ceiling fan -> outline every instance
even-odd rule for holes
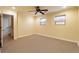
[[[40,7],[38,6],[36,6],[34,12],[35,10],[35,16],[37,13],[41,13],[43,16],[45,13],[46,11],[47,13],[48,9],[40,9]],[[33,12],[32,10],[31,12]]]

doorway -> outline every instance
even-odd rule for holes
[[[0,44],[1,48],[5,43],[6,45],[7,41],[14,39],[14,28],[12,27],[14,26],[13,22],[14,24],[13,19],[14,21],[13,17],[14,19],[13,15],[4,14],[3,13],[1,17],[0,15]],[[1,31],[1,29],[2,29],[2,30]]]

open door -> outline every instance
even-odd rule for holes
[[[4,22],[3,19],[4,21],[4,15],[6,15],[8,14],[0,14],[0,47],[3,47],[4,41],[4,33],[5,29],[4,31],[4,24],[3,26]],[[14,39],[14,23],[13,25],[14,21],[14,16],[13,15],[7,15],[9,16],[10,16],[11,20],[11,24],[10,29],[11,33],[10,34],[11,39]],[[6,17],[5,19],[7,19]],[[6,24],[6,23],[5,22],[5,24]]]
[[[3,34],[3,42],[4,46],[7,42],[9,42],[14,39],[14,23],[13,25],[14,21],[13,23],[14,19],[13,15],[5,14],[3,14],[2,21]]]

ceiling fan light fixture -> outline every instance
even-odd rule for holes
[[[68,6],[63,6],[63,8],[66,8]]]
[[[13,7],[11,8],[14,10],[17,8]]]

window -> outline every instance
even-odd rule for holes
[[[55,22],[55,24],[61,24],[61,25],[65,24],[66,20],[66,16],[65,15],[61,15],[59,16],[55,16],[54,20]]]

